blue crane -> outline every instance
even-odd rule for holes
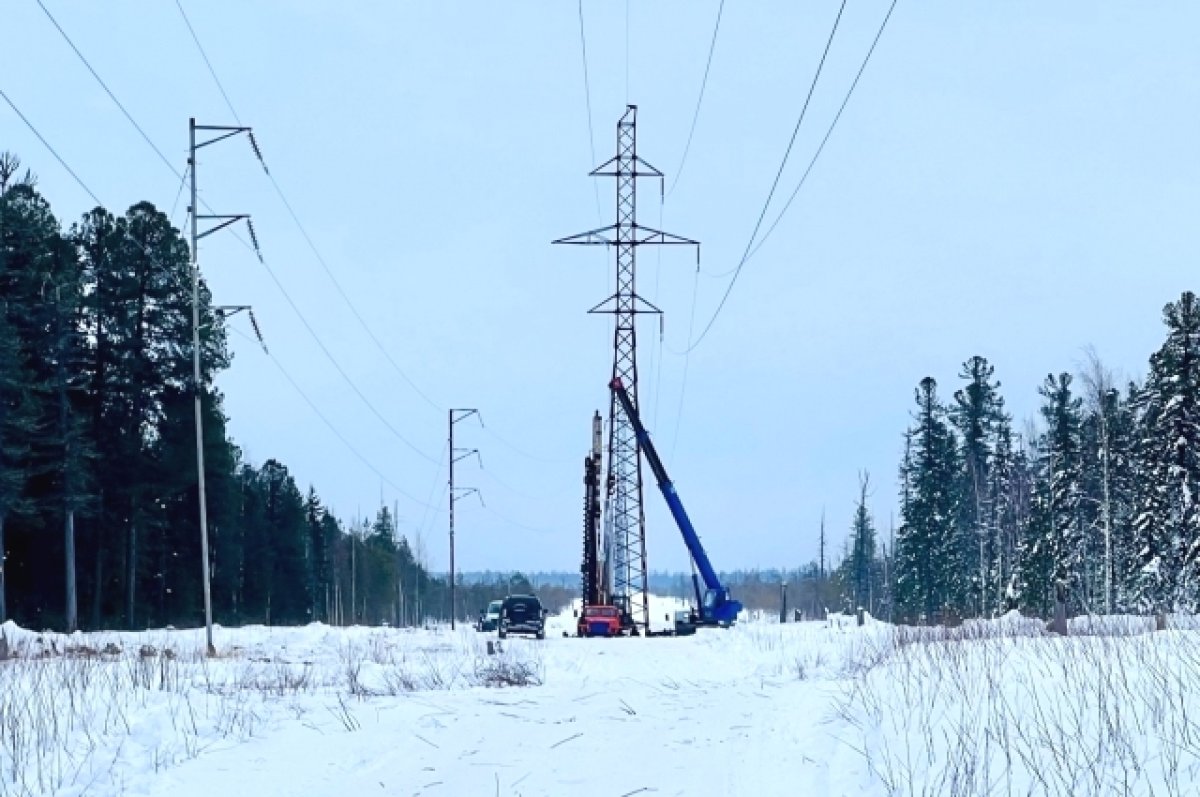
[[[704,583],[705,591],[701,599],[698,582],[696,586],[698,604],[696,620],[698,624],[727,626],[735,621],[743,605],[729,596],[729,590],[722,585],[709,559],[656,450],[625,387],[619,377],[614,377],[610,384],[610,388],[633,425],[641,451],[650,466],[665,500],[680,531],[690,555]]]

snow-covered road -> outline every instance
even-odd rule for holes
[[[552,619],[547,640],[508,639],[505,654],[538,664],[545,684],[528,688],[436,690],[348,702],[349,717],[310,702],[300,719],[241,745],[187,762],[140,784],[145,792],[194,797],[236,793],[332,797],[349,794],[458,795],[794,795],[799,787],[815,794],[855,794],[855,779],[866,778],[863,757],[839,742],[833,707],[838,689],[835,681],[813,678],[842,665],[845,632],[819,624],[788,627],[766,624],[703,632],[688,638],[575,639],[560,636],[572,621],[568,616]],[[806,663],[825,672],[798,672]],[[655,616],[673,607],[657,603]]]
[[[620,683],[602,682],[520,690],[455,692],[372,700],[352,706],[359,728],[349,733],[332,715],[301,722],[223,752],[203,756],[140,784],[140,791],[190,797],[210,797],[221,794],[333,796],[376,794],[431,795],[698,795],[793,795],[801,785],[815,794],[850,794],[829,784],[831,770],[842,784],[856,762],[839,755],[823,721],[830,701],[821,687],[796,683],[682,683],[675,686],[629,679]]]
[[[1200,777],[1200,631],[1146,632],[1145,621],[1075,624],[1099,635],[1047,638],[1039,622],[1014,617],[957,629],[904,630],[880,624],[747,622],[682,638],[577,639],[560,635],[573,624],[569,614],[553,620],[547,640],[508,639],[494,655],[486,647],[496,636],[471,630],[302,627],[218,629],[219,659],[205,659],[199,630],[59,636],[2,627],[16,659],[0,662],[0,795],[170,795],[174,797],[386,795],[780,795],[1035,794],[1039,795],[1188,794]]]

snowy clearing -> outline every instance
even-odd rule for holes
[[[589,640],[561,637],[573,622],[569,613],[550,620],[547,640],[508,639],[494,656],[486,648],[496,636],[471,630],[304,627],[219,629],[220,659],[204,659],[202,630],[45,636],[3,625],[11,659],[0,662],[0,795],[165,794],[204,797],[217,793],[320,797],[345,794],[480,795],[766,795],[1187,794],[1200,774],[1200,631],[1180,629],[1148,634],[1138,617],[1075,622],[1071,639],[1046,637],[1037,622],[1012,617],[950,629],[904,629],[873,622],[859,629],[849,619],[784,625],[762,620],[682,638]],[[673,607],[656,600],[656,617]]]

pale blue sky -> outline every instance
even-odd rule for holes
[[[667,312],[664,352],[652,321],[641,330],[642,406],[682,496],[717,568],[790,565],[813,558],[822,506],[835,541],[847,533],[860,468],[872,471],[876,519],[884,529],[895,506],[896,470],[914,384],[932,374],[949,397],[960,362],[977,353],[992,359],[1017,419],[1033,414],[1044,374],[1074,366],[1090,343],[1111,367],[1138,376],[1161,339],[1160,307],[1196,284],[1200,198],[1200,7],[1187,3],[902,1],[826,152],[781,226],[745,270],[712,333],[693,353],[680,417],[686,339],[696,265],[690,252],[642,250],[639,289]],[[461,424],[460,443],[482,449],[486,471],[463,461],[458,483],[482,488],[489,509],[459,504],[459,562],[465,568],[577,568],[580,545],[582,461],[594,408],[607,409],[610,321],[583,312],[608,295],[612,265],[601,252],[550,246],[550,240],[612,221],[613,183],[600,181],[601,219],[596,218],[576,2],[183,2],[244,123],[253,125],[270,166],[349,296],[407,374],[438,404],[481,408],[490,431]],[[235,364],[220,377],[234,436],[254,461],[276,456],[345,517],[397,499],[406,533],[423,526],[433,565],[445,567],[444,472],[409,451],[367,410],[313,343],[259,263],[230,237],[207,238],[200,262],[220,304],[253,304],[273,353],[349,440],[392,480],[440,513],[398,495],[342,447],[255,346],[234,335]],[[678,188],[661,207],[656,183],[642,184],[640,221],[704,242],[696,324],[707,320],[743,250],[794,124],[838,3],[728,0],[696,137]],[[33,0],[6,1],[0,85],[113,211],[145,198],[169,211],[178,185],[69,49]],[[584,2],[597,161],[613,155],[616,122],[627,100],[639,105],[639,153],[674,179],[694,109],[718,2],[631,2],[626,92],[626,3]],[[252,212],[267,260],[341,365],[395,427],[435,460],[445,442],[445,413],[417,396],[385,361],[334,290],[242,142],[205,150],[199,173],[203,195],[218,212]],[[190,115],[207,124],[232,122],[173,2],[44,2],[149,135],[182,169]],[[853,0],[780,188],[789,195],[859,64],[888,3]],[[91,202],[7,108],[0,106],[0,146],[22,154],[65,224],[89,208]],[[652,484],[647,487],[649,566],[684,569],[686,553]]]

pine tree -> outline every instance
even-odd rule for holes
[[[65,606],[61,617],[74,625],[72,548],[74,514],[84,494],[86,440],[74,410],[79,397],[71,378],[82,342],[77,325],[78,271],[71,252],[59,233],[59,226],[47,203],[28,182],[7,186],[0,201],[0,289],[6,301],[5,314],[18,350],[17,359],[25,364],[25,381],[32,403],[35,431],[28,441],[26,495],[35,514],[21,539],[6,540],[7,556],[17,555],[25,564],[24,596],[37,604],[39,614],[54,614],[50,607]],[[61,545],[46,538],[43,530],[61,520],[65,532]],[[62,566],[50,567],[60,554],[67,559],[66,595],[58,591],[64,583]]]
[[[315,488],[311,484],[304,505],[307,540],[306,557],[310,583],[310,592],[312,599],[311,614],[314,620],[329,622],[330,580],[331,561],[326,538],[324,522],[326,511],[317,495]]]
[[[1142,487],[1135,526],[1140,546],[1139,604],[1152,611],[1195,611],[1200,601],[1200,408],[1200,307],[1193,292],[1184,292],[1179,301],[1164,307],[1164,321],[1168,330],[1166,342],[1150,359],[1150,371],[1138,401],[1141,414],[1138,448]]]
[[[261,470],[265,502],[264,511],[272,557],[267,598],[267,623],[291,624],[309,621],[308,610],[313,602],[308,594],[304,552],[306,531],[303,498],[287,468],[274,459],[266,461]]]
[[[8,320],[9,302],[0,303],[0,624],[7,619],[5,571],[6,548],[5,543],[5,524],[10,515],[26,507],[25,492],[30,473],[28,465],[31,439],[36,429],[36,416],[27,373],[16,332]]]
[[[21,161],[14,153],[0,151],[0,285],[4,299],[0,302],[0,624],[8,618],[6,567],[8,552],[5,530],[7,522],[16,512],[27,510],[26,489],[31,477],[30,458],[31,443],[37,428],[37,406],[33,395],[34,381],[28,365],[27,347],[23,346],[22,328],[28,333],[22,287],[29,288],[22,271],[34,262],[31,256],[36,250],[27,236],[29,230],[27,208],[36,203],[35,180],[27,169],[24,179],[18,179]],[[19,185],[22,190],[10,195],[10,189]]]
[[[945,410],[937,396],[935,379],[924,378],[915,392],[918,409],[914,416],[915,424],[911,431],[911,453],[901,475],[908,492],[896,541],[896,559],[897,601],[903,615],[930,619],[950,606],[955,593],[956,574],[961,572],[954,540],[955,523],[958,513],[957,489],[959,464],[957,440],[948,423]]]
[[[1109,413],[1109,433],[1113,450],[1110,467],[1110,473],[1114,531],[1112,543],[1114,607],[1119,612],[1132,612],[1137,604],[1139,564],[1138,537],[1135,526],[1139,486],[1142,482],[1137,455],[1137,416],[1136,409],[1138,386],[1129,382],[1123,396],[1112,395],[1110,399],[1115,405]]]
[[[302,622],[318,616],[397,620],[433,615],[447,585],[426,572],[419,535],[415,554],[397,534],[393,517],[349,534],[311,491],[305,503],[284,464],[272,459],[255,469],[226,436],[222,398],[212,379],[228,362],[223,326],[201,284],[201,383],[192,384],[190,263],[186,246],[165,215],[143,202],[119,217],[96,207],[65,236],[30,173],[19,179],[17,159],[0,153],[0,620],[10,616],[29,626],[74,628],[80,596],[90,600],[91,627],[199,622],[202,590],[197,502],[194,402],[199,395],[203,422],[214,611],[219,622]],[[80,525],[77,573],[72,565],[76,519]]]
[[[58,477],[59,507],[63,516],[65,580],[65,628],[71,633],[79,628],[78,615],[75,520],[78,513],[86,508],[90,497],[91,471],[94,449],[81,409],[87,402],[78,376],[85,354],[79,315],[82,286],[77,262],[67,244],[61,242],[54,262],[61,267],[46,281],[53,286],[49,326],[50,344],[47,350],[53,363],[49,384],[53,390],[55,411],[46,427],[52,430],[52,461]]]
[[[187,284],[188,264],[186,248],[164,215],[145,203],[132,207],[124,218],[115,218],[101,207],[89,212],[70,232],[88,286],[85,295],[86,329],[93,342],[87,373],[92,400],[90,425],[105,462],[97,489],[98,521],[92,541],[96,552],[97,586],[105,581],[100,575],[107,565],[122,575],[125,624],[135,625],[139,596],[153,557],[152,549],[162,550],[163,520],[150,483],[158,476],[152,443],[159,436],[166,393],[187,388],[179,375],[188,362],[180,324],[191,321],[183,288]],[[123,537],[123,550],[113,543]]]

